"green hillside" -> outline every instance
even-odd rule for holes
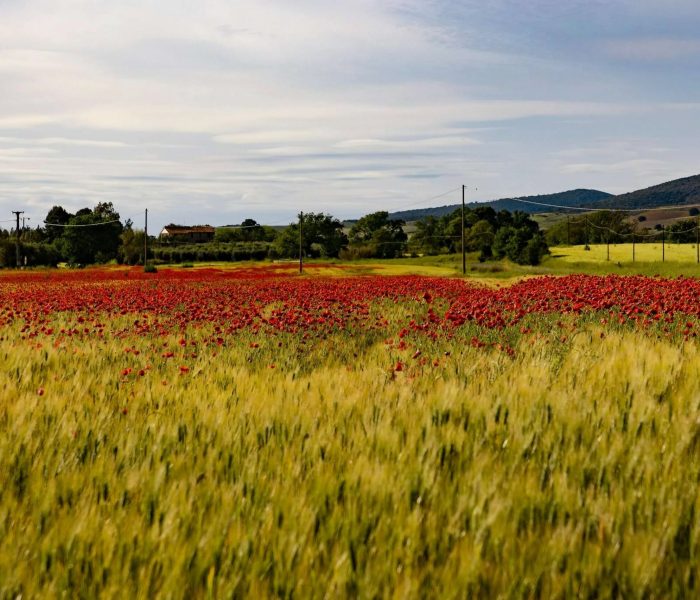
[[[612,195],[598,190],[578,189],[559,193],[524,197],[520,200],[545,204],[552,204],[575,207],[586,206],[596,206],[600,203],[613,197]],[[506,210],[512,212],[516,210],[529,213],[551,212],[552,209],[510,198],[486,202],[473,202],[466,205],[470,208],[489,206],[497,211]],[[402,219],[406,221],[415,221],[430,216],[440,217],[451,213],[460,208],[462,204],[454,204],[436,207],[408,210],[391,213],[390,217],[394,219]]]
[[[600,203],[600,207],[611,208],[622,208],[631,209],[694,204],[700,204],[700,175],[693,176],[667,182],[654,186],[610,198]]]

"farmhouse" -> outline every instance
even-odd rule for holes
[[[159,235],[160,239],[164,241],[171,241],[195,243],[201,243],[213,241],[215,233],[215,228],[209,225],[184,226],[182,225],[169,224],[162,229]]]

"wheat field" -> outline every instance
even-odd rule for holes
[[[466,325],[444,338],[414,340],[404,352],[385,338],[408,339],[393,325],[415,315],[417,302],[383,302],[379,310],[387,324],[373,331],[339,330],[317,339],[290,332],[263,339],[259,332],[241,331],[224,344],[189,354],[189,348],[205,337],[206,328],[191,328],[156,339],[159,348],[183,346],[189,360],[160,358],[140,371],[124,369],[125,357],[137,363],[153,345],[155,336],[124,337],[133,317],[113,316],[111,336],[77,335],[68,345],[27,337],[18,323],[5,324],[0,346],[4,368],[0,372],[0,597],[326,598],[335,597],[467,598],[596,597],[689,597],[697,594],[699,538],[697,483],[700,479],[700,351],[695,341],[588,318],[536,315],[527,324],[534,334],[510,333],[510,353],[500,343],[474,344],[474,335],[488,336],[477,324]],[[69,315],[53,317],[53,328],[70,328]]]

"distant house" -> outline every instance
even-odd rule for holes
[[[162,241],[169,241],[193,243],[200,243],[209,242],[214,239],[215,232],[215,228],[209,225],[185,226],[181,225],[169,224],[162,229],[159,236]]]

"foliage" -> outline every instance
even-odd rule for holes
[[[343,231],[343,224],[337,219],[328,214],[318,213],[304,213],[299,216],[302,220],[302,247],[304,256],[315,257],[333,257],[337,258],[340,252],[347,244],[347,237]],[[294,258],[299,256],[299,222],[290,225],[278,235],[274,245],[274,251],[276,256],[284,258]]]
[[[545,238],[549,245],[575,245],[605,243],[619,243],[631,239],[627,236],[635,230],[633,224],[629,222],[626,213],[610,211],[599,211],[582,215],[576,215],[555,224],[546,231]]]
[[[50,224],[67,225],[74,216],[70,213],[60,206],[53,206],[44,219],[45,223]],[[52,242],[61,236],[64,231],[64,227],[56,227],[46,226],[44,231],[47,242]]]
[[[357,221],[350,230],[349,239],[350,247],[362,248],[374,258],[393,258],[402,255],[406,249],[407,235],[403,230],[404,220],[390,219],[388,211],[379,211],[364,216]]]
[[[139,230],[134,230],[131,221],[127,219],[120,237],[119,256],[119,263],[130,265],[144,264],[145,231]]]
[[[415,252],[421,252],[428,255],[436,255],[447,252],[449,248],[446,236],[443,235],[444,228],[441,221],[433,216],[428,216],[423,219],[416,222],[415,226],[416,230],[413,234],[409,245],[409,249]]]
[[[544,239],[539,233],[534,235],[528,228],[523,227],[517,228],[513,226],[507,226],[499,229],[494,238],[492,250],[495,256],[499,258],[506,257],[517,264],[530,265],[537,265],[548,250]]]
[[[244,242],[273,242],[277,235],[277,231],[272,227],[260,225],[254,219],[245,219],[241,224],[230,228],[224,227],[216,228],[214,241],[223,243]]]
[[[673,223],[666,228],[669,241],[680,243],[692,243],[696,242],[698,233],[697,230],[698,223],[696,219],[682,219]]]
[[[163,263],[202,262],[263,260],[268,257],[272,248],[272,244],[265,242],[248,242],[182,244],[161,244],[155,243],[149,250],[149,256],[155,260]]]
[[[479,258],[483,261],[495,256],[499,258],[507,257],[518,264],[536,265],[547,252],[547,246],[539,231],[539,225],[525,213],[521,212],[496,211],[488,206],[480,206],[474,209],[465,209],[465,251],[470,252],[479,252]],[[431,217],[416,223],[416,231],[411,238],[410,249],[415,253],[436,254],[442,252],[456,252],[461,250],[461,209],[439,219]]]
[[[56,240],[57,246],[67,261],[71,263],[84,264],[104,263],[117,258],[123,227],[119,220],[119,215],[114,208],[111,202],[97,204],[94,209],[82,209],[69,219],[68,225],[73,225],[64,228],[61,236]]]

